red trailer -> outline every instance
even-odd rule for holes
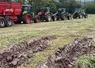
[[[0,0],[0,27],[7,27],[5,26],[9,27],[7,26],[13,26],[11,25],[15,23],[13,22],[16,22],[18,18],[17,17],[21,14],[22,8],[22,4],[21,3],[17,3],[16,0],[11,0],[13,1],[8,0],[10,1],[6,0]]]

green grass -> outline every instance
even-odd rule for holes
[[[24,24],[16,25],[11,27],[5,28],[0,28],[0,48],[8,47],[6,45],[12,44],[14,43],[18,43],[18,42],[30,39],[43,36],[52,35],[65,36],[63,37],[67,36],[67,37],[71,35],[71,36],[73,35],[78,36],[83,35],[85,34],[86,36],[88,31],[87,29],[90,29],[88,30],[92,29],[94,30],[95,26],[93,25],[95,25],[94,21],[95,21],[94,19],[95,15],[89,15],[91,16],[87,19],[81,19],[73,20],[67,21],[69,20],[64,21],[48,22],[39,23],[35,24],[36,23],[32,24]]]
[[[87,66],[90,66],[90,68],[95,68],[95,56],[89,55],[91,56],[85,55],[80,57],[79,57],[77,62],[77,68],[80,68],[78,66],[81,66],[81,68],[87,68]]]
[[[26,67],[23,67],[23,66],[19,68],[35,68],[35,65],[39,63],[41,63],[45,61],[46,58],[47,60],[48,55],[55,51],[58,47],[63,47],[65,43],[66,44],[71,43],[74,38],[80,37],[84,36],[91,37],[95,40],[95,15],[89,15],[89,18],[85,19],[79,19],[67,20],[63,21],[49,22],[38,23],[34,24],[36,23],[28,24],[23,24],[15,25],[11,27],[5,28],[0,28],[0,49],[3,50],[1,49],[6,48],[10,45],[8,44],[13,44],[18,43],[22,41],[31,39],[40,37],[45,36],[52,35],[56,35],[57,37],[58,38],[54,40],[49,42],[49,47],[46,51],[37,53],[33,56],[36,56],[32,58],[28,61],[25,63],[30,62],[27,66],[26,64]]]

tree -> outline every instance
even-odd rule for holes
[[[38,9],[45,7],[49,7],[55,10],[56,8],[56,6],[52,0],[28,0],[28,4],[31,4],[34,11],[37,12]]]
[[[20,3],[25,4],[26,2],[26,0],[18,0]]]
[[[58,0],[56,5],[62,8],[62,7],[65,8],[79,8],[83,6],[75,0]]]
[[[95,14],[95,4],[91,3],[93,4],[88,4],[84,7],[86,8],[86,12],[90,14]]]

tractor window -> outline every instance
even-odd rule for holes
[[[22,8],[26,11],[28,11],[29,8],[27,7]]]

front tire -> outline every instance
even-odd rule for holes
[[[52,20],[55,21],[57,21],[57,17],[56,16],[52,16]]]
[[[27,14],[25,15],[23,15],[22,20],[24,24],[30,24],[31,22],[31,15]]]
[[[50,17],[49,15],[45,17],[46,22],[50,22],[52,18],[51,19],[51,15]]]
[[[34,19],[34,23],[39,23],[39,21],[40,21],[38,17],[35,17]]]

